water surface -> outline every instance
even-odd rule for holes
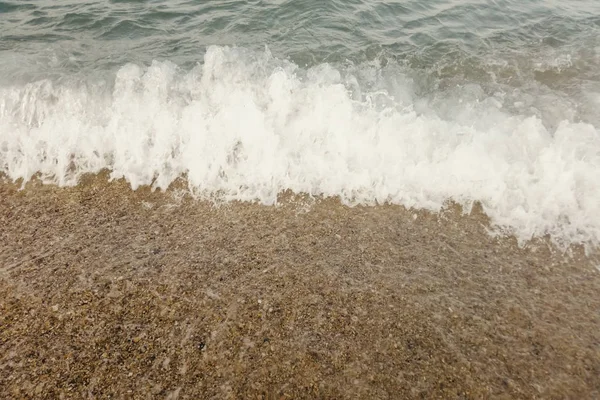
[[[27,180],[38,173],[45,180],[63,185],[76,184],[81,174],[109,168],[114,178],[125,178],[135,188],[143,184],[162,189],[184,174],[195,196],[258,201],[272,205],[283,190],[338,197],[350,204],[393,203],[436,210],[450,199],[468,207],[479,200],[495,225],[524,239],[547,234],[564,243],[600,241],[600,4],[596,1],[306,1],[0,1],[0,170],[11,178]]]

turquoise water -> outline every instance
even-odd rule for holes
[[[128,63],[147,65],[156,60],[167,60],[186,70],[203,61],[203,56],[209,45],[232,46],[260,52],[267,46],[274,57],[289,60],[302,67],[310,67],[324,63],[335,65],[376,61],[384,65],[391,63],[411,72],[411,78],[419,79],[419,91],[430,92],[456,84],[475,83],[492,93],[500,86],[515,88],[540,84],[575,102],[572,119],[598,123],[597,103],[586,102],[587,92],[599,92],[600,70],[600,3],[594,0],[562,1],[384,1],[99,1],[0,1],[0,66],[3,72],[0,82],[26,82],[36,79],[87,76],[117,69]],[[546,115],[553,123],[556,118]]]
[[[597,48],[600,44],[600,3],[594,0],[548,1],[451,1],[447,0],[421,1],[169,1],[19,1],[0,2],[1,55],[5,58],[15,54],[50,58],[55,61],[47,66],[53,71],[107,68],[129,62],[148,62],[159,59],[168,59],[180,65],[191,65],[201,60],[201,55],[209,45],[236,46],[259,50],[267,44],[275,56],[288,58],[301,65],[350,60],[354,62],[379,58],[429,70],[453,69],[476,75],[479,68],[484,73],[492,60],[505,62],[525,73],[537,63],[552,63],[553,58],[570,56],[578,72],[592,78],[597,66]]]
[[[126,178],[134,188],[146,184],[163,190],[179,176],[186,175],[192,193],[199,197],[276,202],[277,193],[286,190],[338,197],[350,204],[387,202],[437,210],[450,199],[468,207],[479,200],[498,228],[523,239],[548,234],[560,242],[600,242],[600,2],[594,0],[548,1],[484,1],[452,0],[422,1],[280,1],[0,1],[0,173],[26,181],[35,175],[59,185],[74,185],[82,174],[108,168],[114,178]]]

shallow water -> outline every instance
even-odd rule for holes
[[[13,179],[27,180],[39,172],[48,181],[64,185],[74,184],[82,174],[109,168],[114,178],[125,177],[134,187],[149,184],[163,189],[183,174],[197,196],[260,201],[271,205],[282,190],[341,197],[346,203],[393,203],[436,210],[450,199],[467,206],[479,200],[494,224],[523,240],[548,234],[561,243],[585,242],[599,244],[600,234],[600,3],[593,1],[435,1],[425,2],[335,1],[87,1],[0,1],[0,170]]]

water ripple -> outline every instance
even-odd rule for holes
[[[200,56],[209,45],[228,45],[260,50],[266,45],[276,57],[288,58],[302,66],[325,62],[336,63],[350,61],[358,63],[376,59],[384,63],[390,60],[441,76],[455,75],[474,78],[493,75],[498,79],[522,83],[521,77],[545,79],[554,84],[564,77],[579,73],[582,80],[598,81],[598,49],[600,45],[600,3],[594,0],[573,3],[543,2],[525,3],[514,0],[496,0],[483,3],[474,0],[390,1],[240,0],[204,1],[195,0],[153,1],[113,0],[108,2],[97,0],[85,2],[40,0],[35,2],[0,0],[0,51],[27,58],[54,52],[54,57],[63,56],[77,61],[61,61],[53,65],[76,65],[84,70],[107,69],[133,61],[148,64],[156,59],[167,58],[181,66],[191,66],[202,60]],[[553,63],[568,56],[571,61],[554,68]],[[552,74],[539,74],[545,64]],[[6,60],[0,64],[8,68]],[[496,65],[489,66],[492,58]]]

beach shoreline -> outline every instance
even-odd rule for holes
[[[592,398],[600,396],[600,274],[582,248],[574,248],[569,258],[540,241],[520,249],[514,238],[493,238],[486,231],[486,217],[479,210],[463,216],[457,206],[439,214],[405,209],[399,206],[347,207],[335,200],[285,201],[276,207],[236,202],[218,205],[143,188],[134,191],[123,181],[108,182],[106,176],[88,177],[77,187],[61,188],[32,181],[23,190],[9,182],[0,183],[0,373],[1,398],[397,398]]]

